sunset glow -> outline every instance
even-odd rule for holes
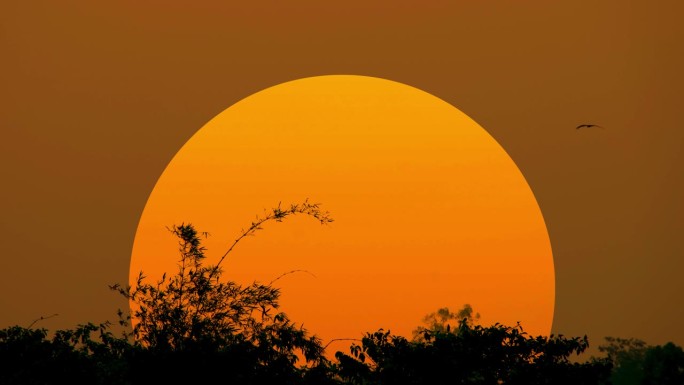
[[[330,212],[335,221],[325,227],[306,217],[289,218],[282,223],[270,223],[254,237],[243,239],[224,263],[224,277],[241,283],[268,282],[286,272],[299,269],[311,272],[286,275],[275,284],[282,289],[281,306],[290,318],[327,341],[334,338],[360,338],[362,333],[383,328],[408,337],[424,315],[446,306],[455,311],[467,303],[482,315],[481,324],[520,322],[530,334],[549,334],[554,309],[554,272],[551,248],[544,220],[530,187],[508,154],[483,128],[455,107],[416,88],[383,79],[357,76],[321,76],[289,82],[261,91],[228,108],[206,124],[181,148],[159,179],[147,202],[138,226],[131,261],[131,282],[141,269],[151,279],[176,271],[177,243],[165,227],[185,222],[211,234],[205,243],[211,263],[217,261],[244,227],[267,208],[310,200]]]

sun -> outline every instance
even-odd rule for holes
[[[542,214],[526,179],[502,147],[478,124],[455,107],[430,94],[404,84],[372,77],[338,75],[307,78],[280,84],[252,95],[223,111],[199,130],[177,153],[158,180],[140,218],[131,257],[131,282],[141,270],[151,279],[176,270],[177,244],[166,227],[187,222],[212,235],[206,241],[209,256],[218,259],[243,228],[265,209],[309,199],[330,212],[335,221],[324,227],[305,217],[266,226],[262,232],[241,242],[223,264],[226,278],[240,283],[269,282],[287,271],[298,270],[309,272],[284,276],[276,283],[282,290],[281,309],[325,342],[335,338],[357,338],[381,328],[409,337],[424,315],[445,306],[456,310],[467,303],[482,315],[481,323],[521,324],[527,332],[537,335],[550,333],[554,304],[554,273],[552,251]]]

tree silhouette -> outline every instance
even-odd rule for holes
[[[677,346],[670,342],[662,346],[650,346],[641,340],[632,338],[627,339],[611,337],[605,337],[606,343],[599,347],[600,351],[606,353],[607,359],[613,363],[613,370],[611,374],[612,385],[679,385],[684,384],[684,352],[681,347]]]
[[[46,329],[34,329],[15,326],[0,330],[0,384],[6,385],[49,384],[127,384],[128,366],[126,358],[131,353],[132,347],[125,338],[115,337],[109,330],[110,324],[106,322],[98,325],[91,323],[79,325],[74,329],[57,330],[52,337],[48,338]]]
[[[448,307],[441,308],[434,312],[427,315],[423,318],[423,324],[426,326],[420,326],[413,330],[413,338],[418,341],[425,340],[427,334],[442,333],[449,332],[451,327],[457,325],[464,320],[470,327],[480,320],[480,313],[474,313],[472,306],[468,304],[465,304],[462,309],[454,313],[449,310]]]
[[[405,337],[391,335],[389,331],[381,331],[366,334],[360,345],[352,345],[349,355],[341,352],[337,353],[340,377],[353,384],[504,384],[528,385],[543,384],[607,384],[610,368],[610,361],[595,359],[583,364],[569,362],[569,356],[583,352],[588,346],[588,338],[566,338],[562,336],[540,337],[529,337],[520,326],[510,327],[497,324],[487,327],[469,324],[464,318],[452,331],[424,331],[423,340],[408,341]]]
[[[284,208],[279,204],[242,231],[216,264],[207,264],[205,250],[201,241],[207,234],[199,234],[192,224],[175,225],[170,230],[178,239],[180,257],[176,274],[171,276],[164,275],[157,282],[149,283],[141,272],[132,288],[115,285],[111,287],[130,300],[133,314],[124,317],[123,312],[119,311],[121,325],[133,324],[131,336],[137,344],[156,357],[163,357],[167,363],[172,357],[183,357],[183,362],[200,355],[205,363],[209,354],[230,356],[233,361],[239,357],[241,371],[248,369],[253,373],[268,371],[268,375],[283,381],[289,380],[287,376],[295,378],[298,370],[295,365],[301,355],[309,364],[320,364],[323,359],[323,350],[320,339],[309,335],[306,330],[292,322],[279,308],[279,290],[270,285],[256,282],[245,286],[221,279],[222,271],[221,264],[241,240],[256,233],[267,221],[280,222],[290,216],[301,214],[312,217],[322,224],[330,223],[334,220],[316,204],[307,201]]]
[[[479,317],[468,304],[455,313],[444,307],[427,315],[411,340],[382,330],[369,334],[350,346],[349,353],[337,352],[335,363],[326,359],[320,340],[292,321],[280,310],[278,289],[272,286],[280,277],[267,284],[255,282],[246,286],[223,280],[221,265],[241,240],[256,233],[267,222],[281,222],[290,216],[302,214],[313,218],[322,224],[330,223],[333,219],[316,204],[305,202],[284,207],[280,204],[259,217],[243,230],[215,264],[208,264],[202,241],[208,234],[200,233],[190,224],[173,225],[169,230],[178,240],[179,259],[176,273],[150,283],[141,272],[132,287],[116,285],[110,287],[131,301],[131,315],[119,310],[119,323],[127,328],[120,337],[113,335],[110,322],[98,324],[87,323],[68,330],[58,330],[49,338],[46,329],[31,329],[37,322],[50,317],[40,317],[27,328],[15,326],[0,330],[0,385],[74,384],[102,384],[113,385],[190,383],[339,385],[344,384],[384,385],[424,384],[519,385],[589,385],[612,384],[684,385],[684,351],[674,344],[652,347],[639,340],[611,338],[600,349],[608,357],[591,359],[584,363],[572,362],[569,357],[587,350],[588,338],[529,336],[519,324],[513,327],[496,324],[487,328],[477,324]]]
[[[644,369],[643,385],[679,385],[684,384],[684,352],[682,348],[670,342],[662,346],[650,347],[645,353],[644,358],[643,371]]]
[[[608,360],[612,362],[613,368],[611,379],[613,384],[626,385],[640,385],[643,380],[643,362],[648,346],[644,341],[638,339],[632,338],[627,339],[611,337],[605,337],[605,343],[599,346],[599,351],[605,353]]]

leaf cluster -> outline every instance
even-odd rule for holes
[[[322,364],[324,357],[320,339],[309,334],[303,327],[292,322],[285,313],[281,311],[279,303],[280,291],[271,284],[254,283],[245,285],[223,280],[221,264],[240,241],[262,229],[266,221],[280,222],[290,216],[301,214],[312,217],[322,224],[333,222],[329,213],[321,210],[318,204],[306,201],[283,208],[281,204],[257,218],[238,236],[216,264],[207,263],[206,249],[202,245],[202,238],[209,234],[198,233],[192,224],[175,225],[169,229],[178,240],[179,257],[176,274],[170,276],[164,275],[154,283],[149,283],[141,272],[132,287],[112,286],[112,288],[128,299],[133,313],[124,317],[123,312],[119,312],[121,325],[132,325],[131,337],[135,344],[159,354],[230,353],[239,348],[242,357],[253,357],[251,365],[242,365],[260,371],[257,367],[280,368],[276,371],[297,372],[297,364],[301,357],[311,366]]]
[[[604,353],[613,366],[613,370],[611,374],[611,380],[614,385],[679,385],[684,384],[684,352],[682,348],[670,342],[661,346],[651,346],[641,340],[633,338],[627,338],[605,337],[605,343],[599,346],[599,350]]]
[[[480,320],[480,314],[475,312],[470,304],[465,304],[461,309],[456,312],[451,312],[448,307],[441,308],[434,312],[430,313],[423,318],[423,322],[424,326],[419,326],[412,332],[413,336],[413,339],[418,341],[425,340],[429,334],[449,332],[451,327],[449,322],[456,324],[460,322],[465,322],[469,325],[474,325]]]
[[[476,324],[480,316],[468,305],[454,313],[446,307],[427,315],[411,341],[381,329],[352,344],[348,353],[336,352],[336,363],[326,359],[321,341],[288,318],[279,305],[280,291],[272,285],[281,277],[301,270],[287,272],[267,284],[255,282],[246,286],[222,279],[222,264],[240,241],[262,229],[266,222],[280,222],[290,216],[304,214],[325,225],[333,221],[316,203],[304,203],[276,207],[259,216],[243,229],[215,264],[209,263],[202,241],[208,234],[199,232],[189,223],[168,228],[178,241],[179,256],[176,273],[151,282],[141,272],[132,286],[112,285],[112,289],[127,298],[131,306],[131,313],[118,312],[120,326],[126,328],[121,336],[114,336],[110,322],[80,325],[70,330],[58,330],[49,337],[46,329],[31,329],[36,322],[52,317],[41,317],[26,328],[15,326],[0,330],[0,384],[163,384],[207,382],[233,384],[327,384],[405,385],[432,384],[511,385],[594,385],[605,384],[684,385],[684,351],[673,344],[651,347],[639,340],[611,338],[599,349],[608,356],[582,363],[572,362],[571,357],[585,351],[589,345],[587,337],[530,336],[518,325],[511,327],[498,324],[486,327]]]
[[[57,330],[50,338],[46,329],[34,329],[15,326],[0,330],[0,383],[8,385],[49,384],[116,384],[123,383],[122,379],[125,357],[131,353],[132,347],[125,338],[115,337],[111,332],[109,323],[95,324],[90,323],[79,325],[75,329]]]
[[[240,241],[262,229],[266,222],[280,222],[290,216],[302,214],[313,218],[323,225],[332,222],[332,218],[315,203],[305,202],[284,207],[280,204],[252,222],[250,226],[244,229],[215,264],[209,263],[202,241],[208,234],[198,232],[192,224],[176,225],[168,229],[178,241],[179,257],[175,274],[163,276],[155,281],[150,281],[141,272],[132,286],[113,285],[109,287],[128,299],[131,309],[130,313],[118,310],[119,324],[127,330],[119,338],[112,335],[110,323],[81,325],[75,329],[58,331],[49,339],[46,330],[34,330],[30,327],[46,317],[39,318],[27,328],[16,327],[0,331],[0,384],[23,384],[82,383],[86,384],[193,383],[219,378],[225,383],[250,384],[273,383],[284,384],[305,383],[317,379],[330,377],[320,340],[292,321],[279,308],[280,291],[271,284],[254,283],[245,286],[223,279],[221,264]]]
[[[610,372],[610,363],[605,360],[595,360],[582,364],[570,362],[569,356],[583,352],[588,346],[588,338],[566,338],[562,336],[544,336],[532,337],[523,331],[521,326],[510,327],[497,324],[487,327],[471,324],[465,317],[454,330],[424,330],[422,338],[411,341],[383,330],[366,334],[360,345],[352,345],[349,355],[338,351],[336,356],[340,364],[340,374],[345,380],[355,384],[525,384],[604,384]]]

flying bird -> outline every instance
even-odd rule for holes
[[[590,128],[594,127],[603,128],[603,127],[598,125],[592,124],[581,124],[576,127],[576,129],[585,128]]]

